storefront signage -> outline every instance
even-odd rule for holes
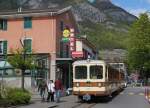
[[[73,51],[72,54],[73,59],[74,58],[78,58],[83,57],[83,51]]]
[[[76,42],[75,37],[74,29],[72,27],[70,30],[70,49],[71,53],[73,51],[75,51],[75,40]]]
[[[65,38],[69,38],[70,34],[70,30],[66,29],[63,31],[63,37]]]
[[[63,36],[62,41],[65,42],[69,42],[70,32],[70,30],[69,29],[65,29],[63,32]]]

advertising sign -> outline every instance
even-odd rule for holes
[[[71,52],[75,51],[75,40],[76,42],[75,37],[74,29],[72,27],[70,30],[70,50]]]
[[[83,51],[73,51],[72,54],[73,59],[74,58],[78,58],[83,57]]]
[[[69,42],[70,32],[70,30],[69,29],[65,29],[63,32],[63,36],[62,41],[65,42]]]

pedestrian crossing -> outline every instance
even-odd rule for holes
[[[140,92],[140,93],[128,92],[121,92],[120,95],[131,95],[129,96],[135,95],[144,96],[144,93]]]

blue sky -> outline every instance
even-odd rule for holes
[[[150,11],[150,0],[111,0],[114,4],[121,7],[131,13],[137,16],[141,13],[148,11]]]

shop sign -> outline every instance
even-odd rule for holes
[[[63,31],[63,37],[65,38],[69,38],[70,34],[70,30],[66,29]]]
[[[70,50],[71,52],[75,51],[75,37],[74,28],[70,28]]]
[[[78,58],[83,57],[83,51],[73,51],[72,54],[73,59],[74,58]]]
[[[69,29],[65,29],[63,32],[63,36],[62,41],[65,42],[69,42],[70,30]]]
[[[62,41],[65,42],[69,42],[69,38],[62,38]]]

